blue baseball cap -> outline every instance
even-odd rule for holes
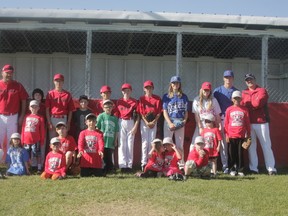
[[[232,70],[226,70],[225,72],[224,70],[223,77],[234,77],[234,74]]]
[[[171,76],[170,83],[177,82],[181,83],[181,78],[178,76],[173,76],[172,78]]]

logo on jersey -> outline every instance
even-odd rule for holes
[[[26,120],[25,127],[24,131],[27,132],[36,132],[36,128],[39,121],[39,119],[34,117],[27,117]]]
[[[243,126],[244,117],[244,113],[241,111],[234,111],[230,113],[230,116],[232,120],[231,122],[231,126]]]

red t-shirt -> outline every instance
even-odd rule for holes
[[[149,97],[145,95],[140,97],[138,106],[138,110],[140,114],[144,116],[150,112],[152,112],[155,116],[160,113],[162,112],[162,105],[161,98],[158,96],[153,94],[151,97]]]
[[[73,151],[77,150],[77,146],[75,140],[72,136],[68,135],[66,137],[62,138],[59,137],[59,138],[61,142],[60,150],[64,153],[62,154],[66,154],[67,151]]]
[[[164,171],[167,172],[167,176],[177,173],[181,174],[181,172],[178,166],[178,163],[179,159],[178,159],[175,151],[174,150],[172,151],[165,151],[164,154]]]
[[[242,106],[233,106],[233,105],[227,108],[224,122],[224,126],[225,132],[228,136],[230,138],[245,138],[245,134],[247,133],[248,138],[250,135],[250,125],[249,114],[247,108]]]
[[[220,140],[222,140],[222,137],[220,132],[218,128],[214,128],[208,129],[210,128],[204,128],[201,134],[205,141],[205,147],[204,147],[209,153],[209,157],[217,157],[218,155],[218,153],[217,148]]]
[[[13,80],[7,83],[6,83],[2,80],[0,80],[0,114],[8,115],[13,114],[15,114],[19,112],[21,101],[27,99],[29,95],[21,83],[18,82]]]
[[[187,161],[192,160],[195,162],[197,168],[202,168],[200,167],[206,166],[208,165],[209,157],[209,153],[205,148],[204,150],[206,153],[202,159],[199,154],[200,153],[196,150],[195,146],[189,153],[187,160]]]
[[[133,116],[133,111],[136,110],[137,110],[138,103],[136,99],[132,98],[130,98],[127,100],[126,101],[123,97],[116,102],[117,113],[117,117],[119,118],[128,120],[132,118]]]
[[[80,132],[78,140],[78,150],[83,153],[80,162],[80,167],[103,168],[102,167],[102,160],[99,154],[99,151],[103,153],[104,149],[104,144],[103,133],[100,131],[96,129],[97,130],[89,130],[87,129]]]
[[[162,171],[164,162],[164,155],[154,151],[151,156],[148,160],[148,162],[146,166],[145,167],[144,172],[145,172],[149,170],[156,171],[158,172]]]
[[[24,118],[22,126],[21,139],[24,145],[25,144],[34,144],[38,142],[40,142],[41,145],[44,145],[46,131],[45,130],[45,124],[44,119],[42,116],[33,114],[29,114],[24,117]]]
[[[49,91],[47,94],[45,102],[46,108],[49,108],[50,110],[50,114],[55,115],[66,115],[71,111],[72,113],[75,109],[73,100],[71,95],[68,91],[64,90],[63,90],[60,92],[54,89],[54,90]]]
[[[53,153],[52,151],[47,154],[45,164],[45,172],[49,174],[59,174],[62,176],[66,175],[66,162],[65,155],[60,151],[56,153]]]

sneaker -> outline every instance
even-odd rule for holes
[[[259,174],[258,171],[250,170],[249,173],[255,175]]]
[[[229,174],[229,168],[227,166],[223,171],[224,174]]]
[[[273,176],[277,174],[276,171],[269,171],[268,174],[269,176]]]
[[[232,176],[236,176],[237,174],[237,172],[235,171],[231,171],[230,174]]]
[[[146,164],[141,166],[141,170],[143,173],[146,165]]]
[[[42,174],[42,171],[41,170],[37,170],[37,173],[35,174],[40,175]]]
[[[246,175],[242,172],[238,172],[238,176],[241,176],[242,177]]]
[[[210,176],[213,180],[214,179],[217,177],[217,174],[211,173]]]

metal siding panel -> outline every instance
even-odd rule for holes
[[[32,68],[33,70],[32,61],[33,63],[32,57],[19,57],[15,59],[16,61],[15,68],[14,79],[22,83],[29,95],[33,90],[32,83],[32,75],[33,77]]]
[[[163,84],[161,80],[161,61],[151,60],[145,60],[144,63],[144,79],[142,85],[143,88],[143,84],[146,80],[150,80],[153,81],[154,85],[154,89],[153,93],[162,97],[163,91],[162,93],[162,88]],[[144,94],[143,92],[142,94]]]
[[[191,61],[189,62],[183,62],[183,72],[181,77],[182,79],[182,84],[183,82],[182,88],[185,94],[188,96],[189,100],[193,100],[193,99],[198,92],[198,88],[196,88],[197,78],[197,62],[195,61]]]
[[[79,98],[79,96],[85,94],[85,72],[84,74],[85,66],[85,59],[83,58],[71,58],[70,61],[71,66],[70,69],[70,82],[71,80],[70,92],[71,92],[73,97],[75,98]]]
[[[90,90],[91,98],[100,98],[100,87],[106,84],[106,76],[108,76],[108,74],[106,74],[106,63],[105,59],[99,59],[93,58],[91,63],[91,72],[90,79],[91,77],[90,84]]]
[[[44,93],[44,97],[45,96],[49,89],[50,90],[49,86],[50,82],[50,67],[51,57],[40,57],[38,58],[34,58],[34,78],[33,89],[38,88],[42,89]]]
[[[120,59],[109,59],[108,64],[108,77],[109,77],[107,85],[108,84],[112,89],[112,93],[111,98],[113,99],[117,99],[121,97],[122,97],[121,87],[124,81],[124,61]]]
[[[130,83],[132,86],[133,91],[131,96],[134,98],[139,98],[143,93],[143,85],[142,66],[142,61],[140,60],[129,60],[129,58],[126,62],[126,81],[124,82]]]

